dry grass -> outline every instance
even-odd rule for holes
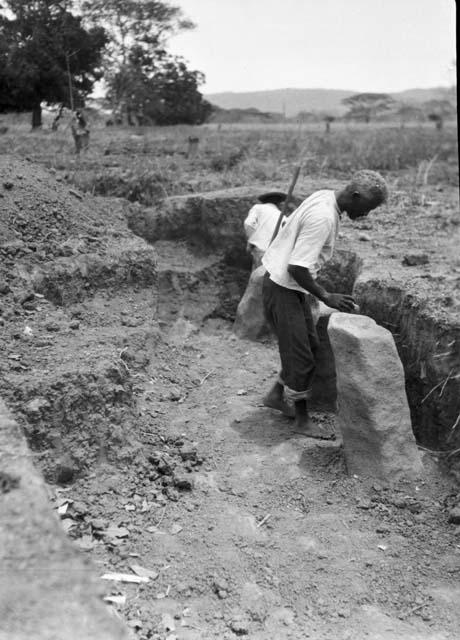
[[[233,125],[190,127],[186,126],[134,129],[94,126],[91,135],[90,150],[79,158],[75,156],[70,131],[64,127],[54,134],[47,130],[31,133],[24,117],[4,119],[10,130],[0,137],[0,153],[17,153],[65,174],[68,180],[82,189],[95,194],[121,196],[148,206],[169,195],[253,184],[288,184],[293,166],[302,158],[303,174],[311,178],[344,180],[356,169],[374,169],[410,189],[425,189],[434,184],[458,184],[457,132],[453,123],[440,132],[429,126],[416,126],[402,128],[398,125],[334,125],[330,134],[326,134],[321,127],[286,125],[255,126]],[[193,158],[187,158],[188,136],[200,137],[199,153]]]

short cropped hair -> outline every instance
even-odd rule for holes
[[[386,182],[382,176],[377,172],[369,170],[360,170],[353,175],[348,186],[349,191],[357,192],[368,195],[379,205],[386,202],[388,198],[388,188]]]

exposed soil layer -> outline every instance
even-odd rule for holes
[[[68,482],[96,459],[102,459],[113,451],[122,459],[137,446],[129,428],[138,417],[132,399],[131,359],[136,367],[145,364],[145,347],[152,335],[152,322],[157,310],[158,278],[156,255],[143,241],[133,237],[127,228],[120,202],[87,198],[63,185],[46,171],[14,158],[2,158],[0,165],[2,200],[2,235],[0,249],[3,259],[0,271],[0,349],[1,393],[23,423],[30,443],[48,479]],[[135,308],[136,296],[142,299],[143,313],[140,321]],[[116,314],[116,329],[99,331]],[[88,312],[84,302],[91,300],[91,323],[84,322]],[[144,351],[144,357],[135,356],[139,348]]]

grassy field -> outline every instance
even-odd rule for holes
[[[94,194],[119,196],[149,206],[166,196],[254,184],[287,186],[295,164],[302,162],[302,176],[320,181],[345,180],[354,170],[366,168],[381,171],[393,185],[414,192],[429,189],[430,185],[448,184],[453,186],[458,184],[458,163],[457,130],[452,122],[439,132],[431,124],[401,127],[398,123],[383,125],[354,125],[334,124],[330,133],[326,133],[321,125],[217,125],[137,128],[105,127],[101,122],[92,124],[89,150],[79,157],[75,155],[70,129],[64,122],[58,132],[51,132],[47,123],[41,131],[31,133],[28,121],[25,115],[4,117],[1,124],[8,126],[8,131],[0,137],[0,152],[27,157],[63,174],[65,178],[80,188]],[[198,152],[192,157],[188,156],[188,140],[190,136],[199,138]]]

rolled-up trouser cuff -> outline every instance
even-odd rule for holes
[[[310,395],[310,390],[299,391],[295,391],[291,389],[285,385],[284,388],[284,395],[288,401],[296,402],[302,400],[306,400]]]

